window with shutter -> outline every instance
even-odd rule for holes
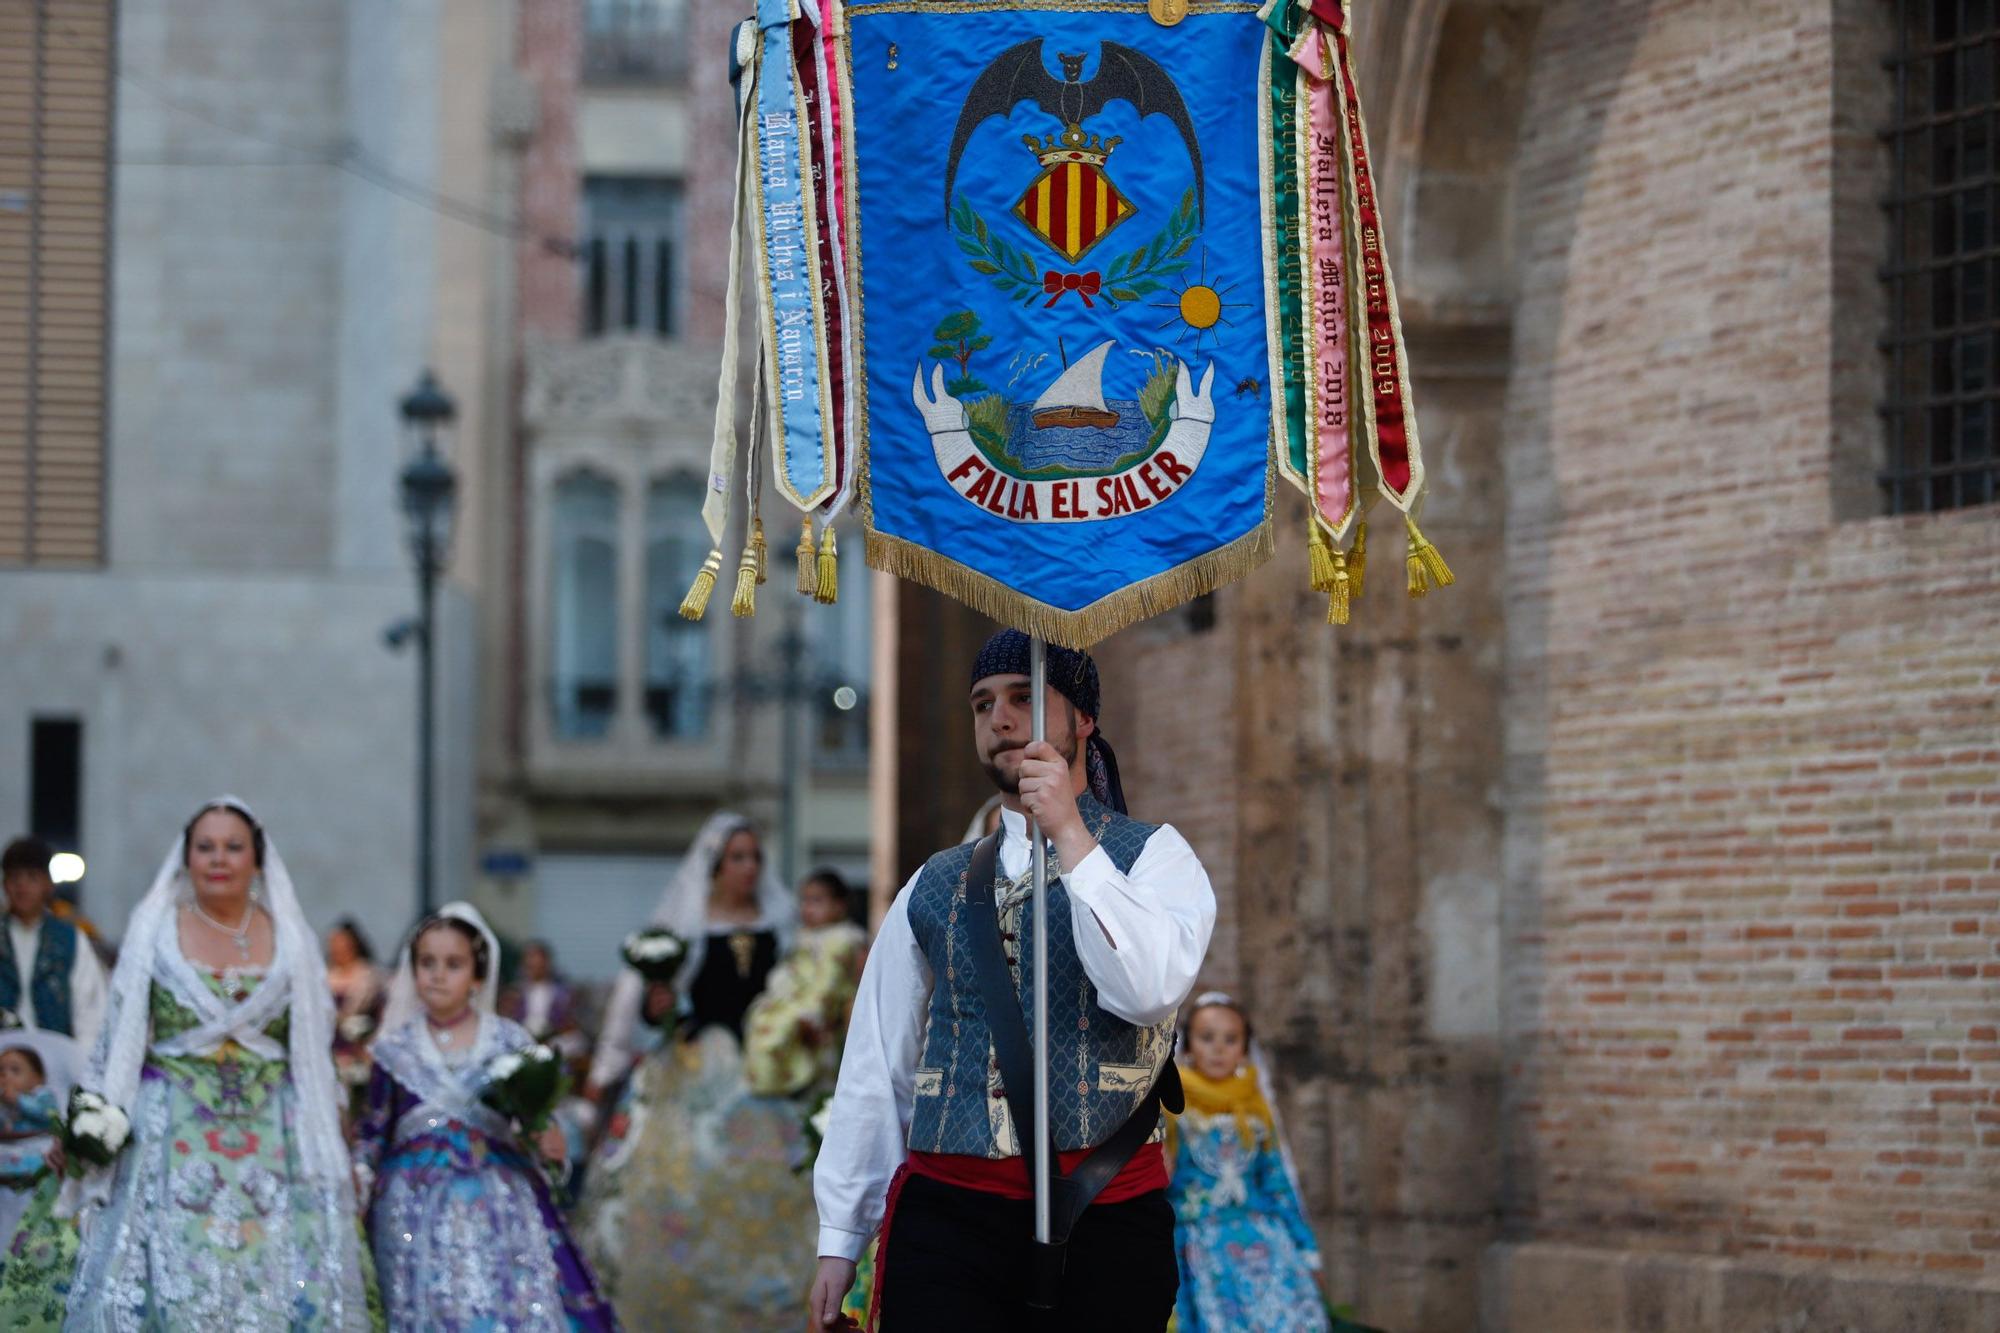
[[[0,565],[93,565],[102,559],[104,509],[108,216],[114,0],[40,0],[0,5]]]

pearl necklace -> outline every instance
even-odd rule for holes
[[[242,919],[236,927],[227,926],[210,916],[201,906],[198,900],[190,900],[186,905],[197,917],[215,931],[229,938],[234,944],[242,960],[246,962],[250,959],[251,948],[248,936],[254,920],[254,904],[246,903]]]
[[[449,1023],[441,1027],[427,1017],[427,1023],[434,1042],[442,1049],[448,1049],[457,1042],[457,1029],[463,1026],[471,1011],[469,1010]]]

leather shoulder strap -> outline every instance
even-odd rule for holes
[[[986,1016],[1004,1091],[1031,1184],[1035,1175],[1034,1154],[1040,1146],[1033,1141],[1033,1051],[1025,1017],[1002,945],[995,889],[999,832],[987,836],[976,845],[967,874],[967,897],[970,910],[968,931],[974,979]]]

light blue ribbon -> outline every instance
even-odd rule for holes
[[[771,364],[772,408],[778,419],[772,436],[780,448],[779,475],[795,505],[809,510],[825,499],[834,484],[822,415],[822,372],[819,349],[825,331],[815,274],[817,262],[810,226],[815,206],[805,125],[801,124],[792,61],[792,24],[798,16],[793,0],[758,0],[757,19],[762,45],[756,112],[757,180],[762,235],[767,354]]]

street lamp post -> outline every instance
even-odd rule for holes
[[[401,500],[418,581],[419,609],[414,631],[419,663],[418,734],[418,828],[417,873],[419,915],[428,916],[435,904],[434,859],[434,674],[435,588],[448,560],[456,495],[456,478],[440,447],[440,438],[455,420],[456,405],[427,368],[414,389],[400,402],[400,413],[413,450],[400,476]]]

